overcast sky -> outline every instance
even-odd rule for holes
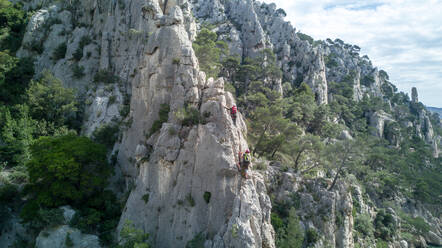
[[[316,39],[339,38],[350,44],[361,46],[361,55],[367,54],[375,66],[388,72],[391,81],[401,90],[410,94],[412,86],[417,87],[420,101],[429,106],[442,107],[442,0],[368,0],[364,1],[358,0],[262,0],[268,3],[275,2],[279,8],[283,8],[287,13],[286,20],[291,22],[297,30],[307,34]]]

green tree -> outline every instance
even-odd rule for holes
[[[27,91],[27,101],[30,108],[30,113],[33,119],[42,120],[48,123],[53,123],[56,128],[66,125],[70,127],[78,127],[78,124],[75,123],[77,119],[78,104],[75,97],[74,90],[70,89],[64,88],[60,80],[55,77],[47,71],[43,73],[43,77],[38,81],[32,81],[28,90]]]
[[[301,228],[299,221],[299,218],[297,217],[295,209],[292,207],[289,212],[288,222],[281,239],[280,239],[278,243],[278,247],[283,248],[301,248],[303,243],[304,237],[304,232]]]
[[[207,75],[209,77],[217,77],[221,69],[221,55],[225,55],[227,52],[227,44],[222,41],[217,41],[218,38],[216,33],[213,32],[206,28],[202,28],[196,39],[193,43],[193,47],[201,68]]]
[[[8,53],[0,51],[0,103],[8,104],[9,105],[18,104],[23,102],[23,96],[34,73],[34,68],[32,59],[27,58],[23,58],[19,59],[9,55]]]
[[[30,157],[30,153],[29,148],[33,141],[33,137],[37,127],[37,122],[29,117],[28,108],[26,105],[17,105],[10,108],[4,106],[0,106],[0,163],[6,163],[9,167],[19,166],[23,166]]]
[[[352,166],[356,166],[362,162],[363,154],[364,154],[363,147],[360,142],[361,141],[355,140],[345,140],[341,142],[337,142],[334,144],[328,146],[327,155],[328,161],[330,167],[336,170],[335,175],[333,181],[331,185],[328,189],[330,191],[333,189],[337,182],[344,169]]]
[[[122,241],[123,245],[119,245],[120,248],[150,248],[149,241],[149,234],[144,233],[142,230],[135,228],[133,224],[129,221],[126,221],[124,224],[120,234]]]
[[[68,135],[57,137],[40,137],[31,147],[32,158],[27,164],[30,179],[30,183],[27,188],[27,192],[31,193],[32,202],[40,206],[50,207],[54,207],[66,204],[78,205],[87,200],[94,195],[102,191],[106,184],[110,172],[110,168],[106,162],[106,151],[105,147],[94,143],[89,138],[68,134]]]
[[[13,52],[17,51],[21,44],[21,42],[27,22],[27,17],[26,13],[22,10],[20,5],[18,4],[13,5],[10,1],[6,0],[0,0],[0,50],[9,50]]]
[[[307,134],[294,139],[285,146],[284,152],[292,158],[294,171],[297,173],[299,172],[304,173],[310,170],[319,166],[322,162],[322,151],[324,146],[319,137],[311,134]]]

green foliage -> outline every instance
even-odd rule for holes
[[[22,10],[21,5],[17,4],[13,5],[10,1],[6,0],[0,0],[0,50],[9,50],[13,53],[19,49],[23,37],[27,22],[27,17],[26,13]]]
[[[65,41],[64,43],[62,43],[58,46],[55,49],[52,56],[52,59],[55,61],[65,58],[66,51],[67,49],[67,45]]]
[[[126,221],[124,224],[120,234],[122,241],[122,245],[117,246],[120,248],[149,248],[151,247],[149,243],[149,234],[144,233],[142,230],[135,228],[133,224],[129,221]]]
[[[180,63],[180,58],[175,58],[172,60],[172,64],[179,65]]]
[[[78,47],[74,53],[73,56],[76,61],[80,61],[83,56],[83,51],[84,47],[90,43],[91,43],[92,40],[91,39],[89,36],[84,36],[80,39]]]
[[[29,223],[30,227],[35,230],[41,230],[45,228],[50,228],[58,226],[63,224],[64,222],[63,210],[57,208],[51,209],[39,208],[35,203],[31,203],[24,206],[21,215],[24,219],[24,220]]]
[[[11,108],[0,107],[0,140],[3,140],[0,144],[0,163],[5,163],[10,167],[22,165],[30,158],[29,146],[33,143],[33,137],[36,132],[37,124],[29,115],[28,107],[24,105],[17,105]]]
[[[274,225],[276,233],[276,243],[277,247],[286,248],[301,248],[304,240],[304,232],[301,227],[299,223],[299,219],[297,216],[294,208],[290,208],[289,214],[287,222],[282,221],[276,214],[272,214],[272,225]]]
[[[106,151],[104,147],[93,143],[90,139],[69,134],[64,136],[54,137],[41,137],[31,147],[32,158],[27,164],[30,180],[27,190],[30,194],[31,200],[26,205],[33,206],[54,207],[66,204],[77,206],[83,202],[88,200],[93,196],[101,192],[106,184],[110,169],[106,162]],[[23,216],[26,220],[28,216]]]
[[[100,83],[111,84],[118,83],[120,80],[120,78],[116,76],[110,71],[104,69],[100,69],[94,76],[94,77],[93,81],[96,83]]]
[[[422,235],[426,233],[430,230],[430,225],[425,222],[425,220],[420,217],[415,217],[415,218],[401,211],[399,213],[400,219],[401,217],[402,224],[401,228],[407,231],[415,234]]]
[[[319,235],[315,229],[311,228],[309,228],[306,232],[306,240],[308,244],[312,244],[316,243],[319,239]]]
[[[204,199],[207,204],[211,203],[210,202],[211,197],[211,193],[209,192],[205,192],[203,196]]]
[[[198,125],[202,120],[202,118],[197,108],[189,105],[181,109],[177,112],[175,113],[177,118],[180,120],[182,125],[185,126],[189,126]]]
[[[374,77],[371,75],[365,75],[361,80],[361,84],[367,87],[370,87],[375,81]]]
[[[27,92],[27,101],[30,108],[30,114],[33,119],[42,120],[48,123],[53,123],[56,128],[66,125],[70,127],[75,127],[79,124],[76,125],[78,106],[73,89],[68,89],[64,88],[60,80],[55,77],[47,71],[43,73],[43,77],[38,81],[32,81]]]
[[[32,59],[27,58],[23,58],[19,59],[9,55],[8,53],[0,51],[0,103],[9,104],[11,105],[20,103],[24,100],[23,97],[27,87],[34,73],[33,63]]]
[[[84,67],[77,64],[74,64],[72,68],[73,76],[74,78],[79,79],[85,76],[84,69]]]
[[[150,194],[148,193],[147,193],[143,195],[142,198],[146,205],[148,203]]]
[[[7,183],[9,184],[4,184],[0,186],[0,202],[3,206],[3,204],[7,204],[13,202],[15,197],[16,198],[19,194],[19,193],[17,185]]]
[[[296,33],[298,37],[302,40],[308,41],[311,44],[313,44],[314,40],[313,38],[307,35],[300,32],[299,32],[297,33]]]
[[[324,147],[319,137],[311,134],[305,134],[307,135],[297,137],[289,142],[287,144],[282,150],[291,157],[293,162],[292,164],[293,168],[296,173],[300,171],[307,172],[312,165],[315,167],[319,165],[322,161],[322,154]]]
[[[100,240],[107,245],[114,243],[114,237],[113,232],[118,224],[121,216],[122,207],[122,203],[118,202],[115,195],[111,191],[105,190],[103,192],[95,196],[80,206],[78,211],[74,217],[70,224],[85,233],[92,233],[100,236]]]
[[[188,248],[204,248],[204,243],[206,239],[204,234],[201,232],[202,233],[198,233],[192,240],[188,241],[185,247]]]
[[[105,124],[94,130],[93,135],[92,133],[93,140],[100,144],[106,145],[105,146],[109,149],[111,149],[115,143],[118,137],[119,131],[119,126],[116,124],[113,123],[109,124]]]
[[[364,237],[371,236],[373,235],[374,231],[374,229],[371,218],[370,217],[368,214],[360,214],[355,218],[355,222],[354,227],[357,232],[361,233]]]
[[[375,232],[375,236],[384,240],[388,241],[392,239],[392,237],[396,234],[397,228],[394,218],[390,213],[388,213],[383,209],[381,209],[377,214],[375,220],[374,219]]]
[[[160,105],[159,114],[159,119],[154,121],[150,130],[149,136],[153,135],[155,133],[160,130],[163,124],[164,123],[168,121],[169,114],[170,110],[170,106],[167,104],[162,104]]]
[[[389,247],[388,242],[381,240],[377,240],[376,243],[376,248],[387,248]]]
[[[193,47],[201,68],[207,75],[209,77],[217,77],[221,67],[220,61],[220,57],[226,53],[227,48],[227,44],[222,41],[217,41],[217,34],[213,32],[206,28],[202,28],[196,39],[193,43]]]
[[[192,193],[190,193],[186,195],[186,199],[190,206],[193,207],[196,205],[195,201],[191,194]]]
[[[66,247],[73,247],[74,245],[74,244],[70,236],[70,233],[69,233],[66,235],[65,242]]]

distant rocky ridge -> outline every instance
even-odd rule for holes
[[[439,114],[439,116],[442,120],[442,108],[430,107],[426,107],[429,111],[435,113]]]

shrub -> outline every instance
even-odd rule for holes
[[[84,67],[82,66],[77,65],[79,64],[74,64],[72,68],[73,76],[74,78],[79,79],[85,76],[84,69]]]
[[[203,197],[207,204],[211,203],[210,202],[211,197],[211,193],[209,192],[205,192],[203,196]]]
[[[375,220],[374,219],[375,229],[375,236],[383,239],[387,241],[391,239],[396,232],[397,227],[395,223],[394,218],[390,213],[386,213],[384,209],[381,209],[377,214]]]
[[[177,130],[173,127],[170,127],[168,130],[169,135],[171,136],[175,136],[177,134]]]
[[[95,75],[93,80],[96,84],[97,83],[114,84],[119,82],[119,78],[116,76],[110,71],[104,69],[100,69]]]
[[[77,116],[76,114],[78,110],[77,106],[78,104],[76,100],[75,93],[73,89],[64,88],[60,80],[55,77],[50,73],[46,71],[43,76],[39,81],[31,83],[27,91],[28,104],[30,108],[30,113],[33,119],[44,120],[48,123],[54,123],[55,127],[60,127],[67,124],[71,124],[73,126]]]
[[[373,235],[374,229],[370,216],[366,214],[360,214],[362,215],[358,215],[355,219],[355,230],[364,235],[365,236],[369,236]]]
[[[150,195],[151,194],[147,193],[143,195],[142,198],[146,205],[148,203]]]
[[[83,49],[79,47],[78,47],[73,54],[73,56],[74,60],[79,61],[80,61],[83,56]]]
[[[307,41],[311,44],[313,44],[314,39],[311,37],[307,35],[300,32],[299,32],[297,33],[296,33],[299,38],[299,39]]]
[[[117,98],[115,98],[117,97],[113,95],[109,97],[108,106],[109,106],[115,103]]]
[[[259,162],[261,163],[257,163],[255,167],[257,171],[258,170],[267,170],[267,166],[265,162]]]
[[[155,121],[154,122],[150,130],[149,136],[153,135],[155,133],[160,130],[163,124],[163,123],[167,122],[169,113],[170,111],[170,106],[167,104],[162,104],[160,105],[159,114],[159,119]]]
[[[172,60],[172,64],[179,65],[180,63],[180,58],[175,58]]]
[[[195,206],[195,201],[190,192],[186,197],[186,199],[190,206],[193,207]]]
[[[74,245],[74,244],[70,236],[70,234],[69,232],[66,236],[65,243],[66,247],[73,247]]]
[[[50,228],[58,226],[63,224],[64,222],[63,210],[56,208],[49,209],[43,208],[38,208],[34,201],[30,203],[33,205],[26,204],[24,208],[21,213],[21,216],[25,222],[28,222],[31,228],[35,230],[41,230],[45,228]]]
[[[135,228],[133,224],[129,221],[126,221],[124,224],[120,234],[121,238],[122,244],[119,248],[150,248],[150,246],[148,242],[149,236],[149,234],[144,233],[142,230]]]
[[[180,110],[176,113],[176,117],[180,120],[182,125],[185,126],[190,126],[199,124],[202,120],[203,118],[201,117],[199,112],[198,109],[192,106],[186,106],[186,107]]]
[[[415,218],[409,215],[404,213],[405,212],[400,212],[399,215],[403,223],[403,228],[416,233],[417,234],[422,234],[427,233],[430,229],[429,223],[428,225],[423,218],[419,217],[417,217]],[[414,230],[410,230],[413,228],[414,228]]]
[[[19,193],[18,188],[16,185],[7,183],[9,184],[0,185],[0,203],[2,204],[6,204],[11,203],[14,199],[14,198],[18,196]]]
[[[185,247],[186,248],[202,248],[204,247],[205,239],[206,241],[205,235],[201,232],[202,233],[198,233],[192,240],[188,241]]]
[[[122,105],[120,108],[119,112],[120,116],[124,117],[123,118],[127,116],[129,114],[130,110],[130,105]]]
[[[118,125],[114,124],[106,124],[94,130],[93,135],[92,133],[93,140],[97,142],[98,143],[105,145],[107,148],[111,149],[115,143],[118,137],[119,129]]]
[[[316,243],[319,239],[319,235],[317,231],[313,228],[309,228],[306,233],[306,239],[308,244],[312,244]]]
[[[56,61],[61,59],[65,58],[66,50],[67,50],[67,46],[66,41],[55,48],[54,53],[53,51],[52,59]]]

